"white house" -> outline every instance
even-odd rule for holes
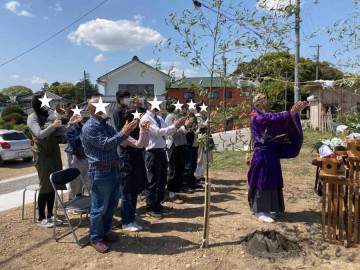
[[[171,77],[157,69],[154,68],[139,60],[137,56],[134,56],[131,61],[103,75],[97,79],[97,82],[104,87],[104,98],[108,101],[115,101],[116,92],[119,90],[128,91],[132,96],[136,94],[145,96],[149,95],[151,96],[156,95],[160,99],[164,99],[164,95],[166,92],[166,88],[170,85]]]

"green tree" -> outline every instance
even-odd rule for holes
[[[283,110],[285,107],[285,85],[284,80],[291,82],[294,80],[294,75],[295,59],[294,55],[287,52],[273,52],[262,55],[258,58],[247,62],[243,62],[239,63],[237,68],[234,73],[237,74],[241,74],[245,77],[252,78],[260,77],[261,84],[258,91],[268,94],[271,108],[271,110],[276,111]],[[300,58],[300,81],[306,82],[315,80],[316,76],[316,63],[312,60],[308,58]],[[343,75],[341,71],[328,62],[319,62],[319,75],[320,79],[331,80],[341,79]],[[292,83],[287,83],[287,104],[286,108],[288,109],[292,106],[294,97],[293,92],[293,87]],[[307,97],[306,93],[300,92],[303,100]]]
[[[22,110],[20,106],[14,105],[9,105],[2,111],[1,118],[6,121],[10,121],[15,120],[17,124],[19,124],[24,123],[24,119],[26,115],[26,113]]]
[[[75,85],[70,82],[62,82],[57,88],[58,92],[58,96],[59,95],[64,98],[67,99],[71,100],[75,100],[76,96],[76,91],[77,89]]]
[[[84,102],[85,99],[88,99],[94,96],[99,96],[101,95],[99,91],[98,85],[96,83],[95,85],[91,83],[91,82],[87,77],[85,80],[85,89],[86,97],[84,100],[84,80],[82,80],[75,85],[76,87],[76,92],[75,99],[76,103],[79,103]]]
[[[0,92],[0,106],[5,106],[10,102],[10,98],[6,95]]]
[[[18,85],[16,86],[12,86],[2,89],[1,93],[9,97],[11,102],[14,103],[18,103],[19,105],[21,97],[25,95],[33,93],[31,92],[33,91],[29,88],[24,86]]]

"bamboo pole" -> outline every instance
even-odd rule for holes
[[[212,60],[210,72],[210,81],[209,100],[208,121],[207,125],[206,148],[206,158],[207,156],[206,166],[205,189],[204,219],[203,239],[200,248],[208,248],[209,244],[209,238],[210,216],[211,194],[211,181],[209,178],[209,150],[211,135],[211,124],[212,120],[210,115],[212,107],[211,101],[212,99],[212,92],[213,80],[215,60],[215,55],[217,40],[218,28],[220,12],[220,6],[218,6],[216,25],[214,33],[213,42],[213,47]]]

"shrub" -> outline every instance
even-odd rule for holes
[[[26,136],[30,139],[32,139],[32,135],[29,128],[26,124],[22,124],[18,125],[14,125],[12,129],[15,130],[21,131],[25,133]]]
[[[22,114],[16,113],[12,113],[8,115],[7,115],[4,117],[2,117],[3,120],[8,121],[15,120],[16,122],[16,124],[20,124],[24,123],[24,116],[20,115]]]
[[[13,126],[12,124],[2,119],[0,119],[0,129],[2,129],[11,130]]]
[[[20,106],[14,105],[8,105],[10,106],[6,106],[5,108],[2,112],[1,117],[4,118],[9,115],[14,114],[12,113],[17,113],[21,115],[22,116],[26,116],[26,114],[22,109]],[[7,121],[9,121],[8,119]]]

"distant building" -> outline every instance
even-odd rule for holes
[[[226,104],[230,106],[234,106],[245,101],[249,101],[252,94],[252,83],[248,81],[241,81],[233,79],[229,83],[228,81],[225,88],[223,81],[221,77],[214,77],[212,84],[212,90],[211,101],[212,105],[219,106],[221,102],[225,100]],[[184,79],[179,82],[170,85],[167,90],[167,96],[177,99],[182,103],[186,102],[188,100],[192,100],[196,102],[204,101],[208,106],[210,97],[205,97],[200,95],[201,89],[208,91],[210,90],[211,81],[211,77],[189,77]],[[225,90],[225,96],[224,93],[224,88]]]
[[[335,119],[339,115],[354,112],[360,112],[360,95],[355,92],[351,87],[347,86],[333,86],[334,81],[316,81],[306,85],[303,90],[309,94],[308,100],[310,104],[309,119],[310,123],[310,127],[314,129],[324,130],[326,122],[327,117],[326,113],[330,112],[332,118]]]
[[[209,97],[200,97],[195,89],[201,87],[208,90],[210,86],[210,77],[202,77],[186,78],[176,83],[171,83],[171,77],[167,74],[139,60],[137,56],[134,56],[131,61],[99,77],[96,81],[104,87],[104,96],[101,98],[106,102],[110,103],[109,107],[109,116],[112,120],[112,115],[115,109],[119,106],[116,101],[116,92],[119,90],[128,91],[131,96],[152,96],[156,95],[158,100],[164,100],[167,98],[173,98],[178,99],[182,103],[192,99],[195,103],[204,100],[207,105],[209,104]],[[226,86],[225,97],[226,102],[230,106],[236,105],[242,102],[251,100],[253,83],[234,79]],[[213,85],[213,92],[211,101],[217,107],[224,98],[223,84],[221,78],[214,78]],[[82,113],[84,117],[89,117],[88,107],[86,103],[80,103],[79,108],[83,109]],[[164,101],[160,114],[164,119],[167,114]]]
[[[20,98],[22,110],[23,109],[29,116],[33,111],[31,104],[32,99],[35,94],[42,93],[46,93],[47,97],[52,99],[50,102],[50,106],[53,110],[57,104],[61,104],[60,105],[63,109],[69,101],[70,100],[65,99],[60,96],[48,91],[42,92],[44,91],[40,91],[38,92],[29,94],[24,96]]]

